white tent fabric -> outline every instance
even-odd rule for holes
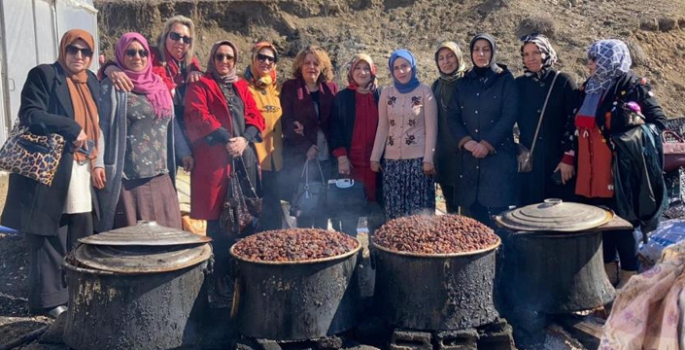
[[[0,50],[0,144],[4,143],[12,124],[16,119],[20,104],[20,95],[29,70],[39,64],[46,63],[51,63],[56,60],[59,40],[66,31],[76,28],[85,29],[94,35],[96,46],[91,69],[95,71],[99,68],[97,60],[99,42],[97,28],[97,13],[92,0],[0,0],[0,37],[2,44]]]

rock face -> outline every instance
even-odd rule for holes
[[[681,99],[685,73],[681,68],[685,62],[685,53],[677,48],[685,45],[685,36],[681,31],[685,22],[685,0],[657,1],[625,0],[619,1],[543,0],[310,0],[287,1],[265,0],[176,0],[127,1],[94,0],[99,12],[99,24],[102,48],[111,58],[113,45],[121,34],[134,30],[156,40],[164,20],[172,15],[181,14],[191,17],[197,25],[197,56],[204,65],[211,44],[220,39],[231,39],[237,43],[243,54],[239,67],[241,72],[248,62],[247,52],[254,42],[265,39],[273,41],[283,56],[279,64],[280,82],[291,76],[290,64],[296,52],[308,44],[317,44],[328,50],[336,71],[336,81],[346,86],[346,64],[356,52],[367,52],[376,60],[381,84],[390,83],[387,59],[393,50],[404,46],[416,54],[422,82],[430,83],[438,77],[433,51],[442,40],[455,40],[467,53],[465,59],[469,65],[468,42],[478,32],[488,32],[495,36],[499,48],[497,60],[509,66],[516,76],[522,73],[519,36],[536,31],[548,34],[560,57],[558,67],[582,82],[587,76],[585,51],[593,41],[602,38],[619,38],[632,43],[631,47],[640,49],[636,71],[649,79],[669,117],[685,115],[685,99]]]

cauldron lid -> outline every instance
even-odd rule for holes
[[[209,259],[212,253],[211,246],[207,244],[196,246],[176,246],[171,249],[160,251],[148,246],[106,246],[81,244],[73,253],[74,259],[83,267],[123,274],[138,274],[159,273],[173,271],[196,265]]]
[[[612,211],[598,207],[584,204],[568,202],[564,202],[560,199],[551,198],[553,199],[547,199],[542,203],[534,204],[508,211],[496,217],[496,221],[502,226],[509,229],[520,231],[543,231],[576,232],[583,231],[595,228],[607,223],[612,219],[614,215]]]
[[[117,229],[79,239],[78,241],[85,244],[92,245],[121,246],[164,246],[194,244],[201,244],[210,242],[211,238],[194,234],[186,231],[170,228],[159,225],[154,221],[140,221],[137,225]]]

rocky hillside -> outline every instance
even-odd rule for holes
[[[536,30],[549,36],[560,56],[558,67],[572,74],[580,81],[587,77],[585,50],[595,40],[603,38],[619,38],[629,43],[633,54],[635,70],[649,79],[669,116],[685,116],[685,70],[681,69],[685,61],[685,0],[484,0],[234,0],[190,1],[132,0],[126,1],[96,0],[95,5],[100,10],[99,23],[102,49],[111,57],[112,47],[119,35],[133,29],[149,37],[157,37],[165,19],[175,14],[190,16],[197,23],[199,42],[198,57],[204,62],[212,43],[227,38],[235,41],[243,51],[242,69],[246,63],[245,54],[253,42],[264,39],[273,41],[284,56],[279,66],[282,79],[291,74],[290,59],[306,44],[319,44],[328,50],[336,68],[339,82],[344,79],[345,64],[355,52],[368,52],[377,62],[382,83],[388,83],[387,57],[395,48],[406,47],[418,56],[421,80],[431,82],[438,76],[433,57],[435,47],[443,40],[454,40],[467,50],[470,38],[478,32],[488,32],[496,36],[499,47],[499,61],[508,65],[517,76],[522,73],[518,37]]]

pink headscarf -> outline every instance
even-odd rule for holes
[[[150,52],[147,40],[139,33],[130,32],[121,36],[115,46],[115,61],[118,67],[130,78],[134,85],[133,91],[137,93],[145,94],[153,108],[154,112],[158,118],[164,118],[172,116],[172,101],[170,92],[160,77],[152,72],[152,63],[149,55],[147,67],[143,71],[137,72],[127,69],[124,63],[125,57],[125,52],[130,43],[134,41],[138,41],[146,51]]]

